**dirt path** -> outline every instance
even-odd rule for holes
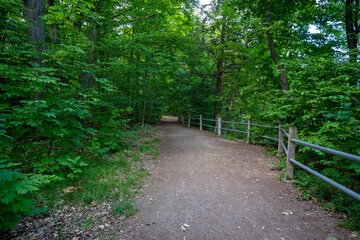
[[[313,202],[296,201],[297,191],[292,184],[279,181],[279,172],[270,170],[269,163],[275,161],[275,157],[269,157],[265,148],[227,140],[203,131],[188,128],[178,125],[170,118],[166,118],[162,125],[158,127],[159,134],[162,139],[159,158],[145,187],[141,196],[135,200],[140,211],[136,217],[130,218],[122,222],[117,239],[222,239],[297,239],[326,239],[330,237],[341,239],[349,239],[351,232],[336,227],[337,220],[328,216]],[[181,227],[184,223],[189,225],[184,232]]]

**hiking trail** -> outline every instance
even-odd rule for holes
[[[265,147],[227,140],[205,131],[184,127],[177,123],[177,118],[165,117],[157,128],[158,134],[161,139],[159,159],[155,160],[150,171],[151,175],[146,183],[142,192],[134,201],[139,209],[138,215],[124,220],[118,227],[117,238],[124,239],[222,239],[286,239],[325,239],[331,237],[338,239],[351,239],[351,231],[337,227],[338,220],[330,216],[315,203],[311,201],[297,201],[299,192],[293,184],[282,182],[279,177],[280,172],[271,170],[269,164],[276,161],[276,157],[269,156],[268,151]]]

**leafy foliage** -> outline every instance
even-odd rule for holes
[[[164,92],[174,79],[180,62],[177,56],[186,48],[180,42],[186,42],[186,33],[189,32],[192,8],[190,4],[179,1],[99,1],[93,0],[75,1],[71,0],[59,1],[37,1],[37,6],[45,10],[25,9],[24,2],[18,0],[14,1],[0,0],[0,48],[0,120],[1,182],[1,230],[8,230],[24,215],[35,213],[33,195],[41,187],[70,180],[74,181],[97,159],[108,159],[110,154],[120,150],[129,149],[136,145],[136,132],[131,130],[140,120],[144,124],[158,122],[165,105],[165,96]],[[37,18],[34,23],[30,15],[43,14]]]
[[[49,182],[51,176],[33,174],[29,173],[30,174],[21,173],[17,168],[22,164],[0,160],[0,217],[1,221],[0,226],[0,231],[4,231],[13,228],[23,214],[33,214],[38,213],[41,211],[33,206],[34,204],[29,197],[37,191],[39,190],[39,187]]]
[[[349,46],[348,36],[359,39],[346,28],[346,13],[359,14],[355,6],[347,7],[342,1],[213,0],[207,8],[195,10],[196,1],[170,0],[148,1],[115,1],[89,0],[37,1],[44,11],[27,10],[21,1],[0,0],[0,147],[3,176],[13,176],[2,180],[0,194],[13,193],[13,202],[5,200],[3,214],[15,214],[13,220],[4,223],[2,230],[8,229],[22,216],[33,212],[32,194],[41,186],[70,179],[74,180],[98,159],[108,159],[110,154],[122,150],[129,151],[137,145],[135,130],[139,122],[145,130],[145,125],[157,122],[163,114],[180,115],[202,115],[208,119],[218,115],[227,121],[241,121],[251,116],[253,121],[275,126],[282,120],[285,127],[296,125],[302,140],[354,154],[359,154],[360,107],[359,63],[357,46]],[[298,150],[297,159],[356,191],[359,187],[359,165],[303,147]],[[310,199],[312,195],[331,203],[327,206],[349,213],[354,220],[359,219],[359,204],[308,175],[298,173],[299,188],[308,189],[303,198]],[[25,182],[34,187],[23,193],[6,187],[21,182]],[[254,128],[253,133],[272,136],[275,132]],[[290,90],[284,91],[282,87],[285,73]],[[17,208],[16,199],[22,199],[24,207]],[[34,21],[28,16],[44,13]],[[131,157],[136,161],[140,158],[135,154]],[[241,133],[230,137],[245,137]]]

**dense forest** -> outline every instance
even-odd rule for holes
[[[213,0],[209,5],[200,5],[199,1],[170,0],[0,0],[0,230],[9,230],[22,216],[35,213],[36,193],[47,185],[76,178],[82,169],[114,152],[131,148],[131,130],[156,123],[164,115],[201,115],[211,118],[219,116],[228,121],[240,121],[252,117],[253,121],[272,125],[297,126],[299,139],[360,156],[360,119],[359,50],[360,14],[359,0]],[[327,208],[342,211],[348,214],[350,221],[346,227],[358,228],[360,221],[360,204],[326,184],[298,170],[296,181],[303,193],[299,198],[307,200],[315,198]],[[325,175],[358,192],[360,188],[360,164],[303,147],[298,150],[297,159],[316,169]]]

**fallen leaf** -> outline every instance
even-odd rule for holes
[[[185,232],[187,229],[188,228],[191,226],[185,223],[181,226],[181,230]]]
[[[285,211],[281,213],[284,215],[293,215],[293,212],[288,210]]]
[[[70,186],[62,190],[64,194],[66,194],[74,192],[82,191],[83,189],[83,187],[76,187]]]

